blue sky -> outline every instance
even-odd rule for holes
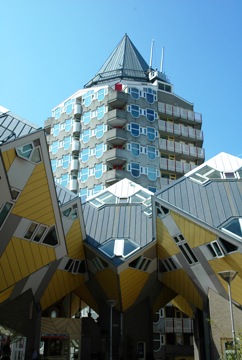
[[[90,1],[78,0],[3,0],[1,4],[0,39],[0,104],[13,112],[42,127],[47,117],[51,116],[51,109],[82,87],[93,77],[126,32],[145,60],[149,63],[151,43],[154,38],[153,67],[160,67],[161,52],[164,45],[164,71],[174,86],[174,92],[194,104],[194,110],[203,114],[204,145],[206,160],[223,151],[236,156],[242,156],[242,144],[241,140],[242,126],[242,93],[241,89],[242,79],[242,20],[242,0],[154,0],[150,2],[143,0],[94,0]]]

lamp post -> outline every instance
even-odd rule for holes
[[[110,308],[110,344],[109,359],[112,360],[112,310],[113,308],[116,304],[116,300],[107,300],[107,303]]]
[[[236,276],[238,272],[233,270],[226,270],[228,271],[223,271],[218,273],[222,278],[224,280],[228,283],[228,290],[229,300],[230,310],[231,324],[232,332],[233,344],[235,352],[235,359],[237,355],[236,346],[236,341],[235,332],[234,321],[232,304],[231,293],[231,283],[234,279]]]

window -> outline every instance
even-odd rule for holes
[[[81,202],[83,203],[85,202],[88,195],[88,188],[84,188],[80,189],[79,194],[80,199],[81,197]]]
[[[69,259],[67,263],[64,268],[64,270],[69,272],[73,274],[84,274],[86,271],[86,265],[84,260]]]
[[[47,244],[47,245],[56,246],[58,243],[55,227],[48,228],[47,226],[38,223],[32,222],[31,222],[26,231],[23,237],[24,239],[40,243]]]
[[[70,155],[68,154],[69,155],[64,155],[62,158],[62,167],[63,169],[67,169],[69,167],[70,161]]]
[[[64,123],[65,129],[65,131],[68,132],[71,130],[72,126],[72,119],[71,118],[66,120],[65,121],[65,125]]]
[[[64,104],[64,108],[67,115],[68,113],[68,115],[72,112],[73,108],[73,99],[71,99],[67,100]]]
[[[90,123],[91,119],[91,111],[87,111],[89,112],[84,112],[83,115],[83,121],[84,125],[88,125]]]
[[[77,204],[73,204],[73,205],[65,210],[62,211],[63,216],[64,216],[73,220],[74,219],[76,219],[78,215]]]
[[[44,235],[47,229],[47,227],[43,225],[39,225],[37,230],[34,236],[33,241],[38,242],[40,242]]]
[[[58,123],[56,124],[54,124],[53,129],[53,135],[54,137],[58,136],[60,129],[60,124]]]
[[[147,176],[149,180],[154,181],[157,179],[157,174],[156,167],[148,166],[147,167]]]
[[[63,144],[64,150],[68,150],[70,148],[71,144],[71,136],[66,136],[68,137],[64,137],[63,141],[64,139]]]
[[[105,127],[104,129],[104,124],[99,124],[101,125],[97,125],[95,129],[95,134],[97,139],[99,139],[104,135]]]
[[[103,191],[103,185],[102,184],[98,184],[94,186],[93,189],[93,194],[95,194],[101,191],[102,189]]]
[[[219,179],[222,177],[220,172],[212,168],[207,165],[204,166],[197,171],[193,173],[190,177],[192,179],[202,184],[209,180],[210,179]]]
[[[80,157],[82,162],[85,163],[89,160],[89,155],[90,151],[89,148],[86,148],[82,149],[82,150],[80,154]]]
[[[105,96],[105,89],[103,88],[101,89],[97,92],[97,99],[99,102],[103,100]]]
[[[142,256],[139,257],[131,262],[130,261],[129,267],[130,267],[143,271],[147,271],[148,268],[151,262],[151,259],[146,258]]]
[[[140,91],[136,88],[130,88],[129,91],[132,98],[136,100],[137,99],[138,99],[140,95]]]
[[[0,228],[2,227],[6,220],[10,212],[13,205],[12,203],[6,202],[4,205],[0,206]]]
[[[147,155],[150,160],[154,160],[156,157],[156,148],[153,146],[149,146],[148,144],[147,149]]]
[[[140,154],[140,145],[139,143],[135,143],[133,141],[130,145],[132,155],[136,157],[138,157]]]
[[[150,141],[154,141],[156,137],[156,131],[155,129],[151,127],[147,127],[147,137]]]
[[[106,204],[116,204],[118,199],[117,197],[108,191],[105,191],[105,192],[96,197],[91,200],[90,201],[91,204],[98,208]]]
[[[139,106],[135,105],[131,104],[133,105],[130,105],[130,112],[131,114],[134,118],[138,118],[140,115],[140,110]]]
[[[54,173],[56,171],[57,167],[57,159],[52,159],[51,162],[52,172]]]
[[[148,186],[148,190],[154,193],[158,192],[157,191],[157,188],[156,187]]]
[[[97,159],[102,157],[104,150],[104,144],[102,143],[98,144],[97,144],[95,148],[95,155]]]
[[[106,242],[102,245],[101,245],[99,249],[106,254],[109,258],[114,258],[115,256],[125,258],[129,256],[137,250],[139,249],[139,246],[134,242],[129,239],[111,239]]]
[[[198,261],[194,253],[186,241],[182,234],[178,234],[178,235],[173,237],[173,238],[177,244],[181,252],[190,266],[191,265],[197,263]]]
[[[101,163],[97,164],[94,166],[94,168],[95,178],[98,179],[100,179],[102,177],[103,173],[103,164]]]
[[[82,183],[84,183],[88,180],[89,174],[89,169],[87,166],[86,168],[82,168],[79,173],[79,178]]]
[[[55,118],[55,119],[59,119],[61,115],[61,108],[59,107],[57,108],[52,112],[52,116],[56,117]]]
[[[164,272],[172,271],[177,269],[177,266],[174,260],[171,257],[166,259],[160,260],[159,261],[159,271],[163,273]]]
[[[61,176],[60,183],[62,186],[67,187],[67,186],[69,182],[69,175],[67,172],[66,174],[62,174]]]
[[[29,144],[26,144],[17,148],[16,147],[16,152],[19,157],[24,159],[27,160],[31,161],[35,163],[39,163],[41,160],[40,150],[39,146],[35,147],[32,143],[27,143]]]
[[[91,134],[90,129],[86,129],[88,130],[84,130],[82,134],[82,139],[83,143],[87,143],[90,139]]]
[[[130,126],[130,131],[132,135],[132,136],[137,137],[140,135],[140,128],[139,124],[131,123]]]
[[[105,111],[105,105],[103,105],[97,108],[97,119],[100,120],[104,117]]]
[[[222,228],[223,231],[237,236],[240,238],[242,238],[242,218],[233,218],[225,225]]]
[[[161,346],[165,344],[165,338],[163,334],[162,336],[160,332],[154,332],[153,335],[153,348],[154,352],[158,352],[160,350]]]
[[[152,109],[147,109],[146,112],[146,116],[148,120],[148,121],[153,122],[156,118],[156,114],[154,110]]]
[[[92,95],[94,92],[94,90],[91,90],[89,91],[83,95],[83,103],[86,107],[90,105],[92,101]]]
[[[140,175],[140,165],[137,163],[131,163],[130,166],[130,171],[133,177],[134,177],[138,178]]]
[[[58,150],[59,146],[59,141],[58,140],[53,142],[52,141],[51,150],[52,154],[56,154]]]
[[[54,246],[58,245],[58,240],[55,227],[53,226],[48,232],[42,241],[42,243],[47,245]]]
[[[26,232],[24,236],[24,238],[30,240],[32,237],[34,233],[38,226],[38,224],[36,223],[31,223]]]

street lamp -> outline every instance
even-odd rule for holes
[[[235,330],[234,323],[233,310],[232,306],[231,291],[231,283],[234,279],[236,276],[238,272],[233,270],[226,270],[228,271],[223,271],[218,273],[222,278],[224,280],[228,283],[228,292],[229,298],[230,312],[231,322],[232,332],[233,344],[235,352],[235,355],[237,355],[236,346]]]
[[[107,300],[107,303],[110,308],[110,346],[109,359],[112,360],[112,310],[113,308],[116,304],[116,300]]]

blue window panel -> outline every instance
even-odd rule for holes
[[[98,184],[94,186],[93,189],[93,194],[95,194],[103,190],[103,184]]]
[[[82,139],[83,143],[87,143],[90,139],[90,135],[91,135],[90,129],[86,129],[88,130],[84,130],[82,134]]]
[[[83,115],[83,123],[86,125],[90,123],[91,119],[91,111],[87,111],[89,112],[84,112]]]
[[[97,139],[103,138],[102,137],[104,134],[104,125],[102,124],[97,126],[96,125],[95,134]]]
[[[70,148],[71,144],[71,136],[67,136],[69,137],[64,137],[64,149],[67,150]]]
[[[140,93],[138,89],[136,88],[130,88],[130,93],[132,98],[134,99],[138,99],[140,97]]]
[[[157,175],[156,168],[154,167],[148,166],[147,169],[147,176],[149,180],[154,181],[157,179]]]
[[[130,127],[132,136],[137,137],[140,135],[140,128],[139,124],[132,123],[129,125],[131,125]]]
[[[81,152],[81,161],[84,163],[88,161],[89,159],[89,148],[84,148]]]
[[[94,90],[91,90],[89,91],[85,94],[83,96],[83,100],[84,104],[86,107],[90,105],[92,101],[92,95],[94,92]]]
[[[155,98],[153,94],[147,92],[146,95],[146,99],[148,103],[153,104],[155,100]]]
[[[61,108],[60,107],[54,110],[54,115],[55,119],[59,119],[61,115]]]
[[[81,197],[81,202],[83,203],[85,202],[88,195],[88,188],[82,188],[84,189],[80,189],[79,194],[80,199]]]
[[[97,99],[99,102],[103,100],[105,96],[105,89],[103,88],[104,89],[100,89],[97,93]]]
[[[67,169],[70,163],[70,158],[69,153],[68,155],[64,155],[62,159],[62,167],[63,169]]]
[[[147,137],[150,141],[154,141],[156,137],[156,130],[154,128],[148,127],[147,128]]]
[[[156,157],[156,148],[152,146],[147,146],[147,155],[150,160],[154,160]]]
[[[53,159],[52,161],[51,159],[51,165],[53,174],[57,169],[57,159]]]
[[[104,117],[105,111],[105,105],[103,105],[97,108],[97,119],[100,120]]]
[[[102,142],[101,144],[97,144],[95,148],[95,154],[97,159],[102,157],[104,149],[104,145]]]
[[[131,172],[132,176],[136,178],[138,178],[140,175],[140,165],[136,163],[132,163],[130,164]]]
[[[64,174],[61,176],[60,183],[61,185],[65,187],[68,185],[69,179],[69,175],[68,174]]]
[[[133,156],[138,157],[140,154],[140,147],[139,143],[131,143],[131,152]]]
[[[79,177],[81,182],[84,183],[88,180],[89,174],[89,168],[87,167],[82,169],[81,170],[79,173]]]
[[[60,128],[60,124],[58,123],[59,124],[54,124],[53,129],[53,135],[54,137],[58,136]]]
[[[149,121],[152,122],[155,120],[155,111],[152,109],[146,109],[146,116]]]
[[[66,120],[65,121],[65,131],[68,132],[71,130],[72,126],[72,119],[68,119]]]
[[[138,118],[140,115],[140,110],[139,106],[135,105],[131,105],[131,114],[134,118]]]
[[[100,179],[102,177],[103,173],[103,165],[101,162],[100,164],[96,164],[94,167],[95,178],[98,179]]]
[[[51,146],[52,152],[52,154],[56,154],[58,150],[59,146],[59,141],[54,141]]]
[[[73,108],[73,101],[74,100],[70,99],[64,103],[66,115],[67,113],[68,115],[72,112]]]
[[[148,190],[154,193],[156,193],[157,189],[156,187],[148,186]]]

